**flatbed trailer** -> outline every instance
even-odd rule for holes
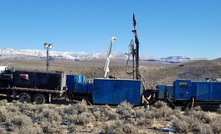
[[[49,104],[52,100],[52,98],[59,98],[63,97],[66,93],[66,90],[54,90],[42,89],[30,88],[12,87],[1,87],[0,89],[0,93],[5,95],[10,96],[14,99],[18,98],[20,102],[33,102],[37,104],[42,104],[46,102],[49,102]]]

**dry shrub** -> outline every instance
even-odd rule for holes
[[[68,130],[67,132],[67,129],[63,128],[62,129],[60,125],[59,127],[54,127],[52,128],[52,132],[50,133],[55,134],[67,134]]]
[[[122,130],[123,128],[123,132],[126,133],[136,133],[137,131],[137,129],[133,126],[135,125],[131,124],[127,123],[128,124],[124,124]]]
[[[112,109],[111,108],[110,106],[106,105],[104,106],[100,106],[99,109],[99,113],[98,111],[94,111],[94,112],[96,116],[94,117],[98,117],[100,120],[101,121],[115,120],[119,118],[119,115],[116,113],[117,112]],[[100,117],[97,116],[100,114]]]
[[[44,122],[41,124],[41,126],[43,133],[48,133],[46,134],[50,133],[53,134],[57,134],[66,133],[64,131],[66,130],[62,129],[61,125],[58,123]]]
[[[77,115],[75,115],[71,118],[71,122],[77,125],[87,125],[87,124],[95,122],[96,119],[95,118],[91,112],[84,112]]]
[[[166,105],[168,104],[162,101],[156,101],[158,102],[154,103],[154,107],[158,109],[164,107],[169,107]]]
[[[14,130],[15,133],[22,134],[42,134],[43,133],[42,128],[33,126],[24,126],[22,127],[18,129],[18,128]]]
[[[133,113],[134,111],[132,107],[134,106],[132,105],[128,102],[124,101],[120,103],[121,104],[117,106],[117,109],[119,113],[120,114],[127,117],[129,116],[130,117]]]
[[[186,115],[186,116],[181,114],[178,116],[174,117],[174,120],[172,120],[173,127],[179,132],[184,133],[190,132],[199,133],[211,133],[212,131],[209,126],[206,126],[208,125],[202,123],[201,120],[197,119],[195,116],[191,115]]]
[[[102,106],[93,106],[93,109],[92,107],[91,111],[93,114],[97,122],[98,121],[103,121],[114,120],[119,119],[119,115],[117,114],[115,109],[113,109],[109,106],[108,105],[104,105]]]
[[[174,114],[174,112],[166,103],[162,101],[159,101],[154,104],[154,107],[150,108],[152,109],[148,111],[144,114],[149,118],[153,118],[160,119],[163,117],[169,117]]]
[[[1,108],[0,111],[0,122],[4,122],[8,120],[11,116],[10,117],[10,112],[9,114],[5,108]]]
[[[8,134],[8,133],[4,128],[0,128],[0,134]]]
[[[213,132],[213,133],[218,134],[220,134],[221,132],[221,126],[220,128],[221,124],[220,118],[218,118],[214,120],[210,125]]]
[[[27,103],[22,103],[17,101],[13,101],[15,102],[11,105],[14,107],[24,115],[26,115],[32,118],[33,119],[41,120],[40,123],[43,120],[50,121],[48,122],[57,121],[55,122],[61,121],[61,117],[60,116],[56,110],[57,109],[52,109],[54,110],[47,108],[45,108],[44,105],[38,105]],[[10,109],[12,112],[12,108],[7,108]]]
[[[73,115],[78,114],[78,111],[74,105],[72,105],[66,108],[64,108],[64,113],[68,115],[70,115],[75,114]]]
[[[110,111],[107,111],[103,113],[103,117],[105,117],[106,114],[106,116],[105,121],[112,120],[114,120],[119,119],[119,115],[114,111],[112,110],[108,110]]]
[[[199,132],[199,133],[204,134],[213,134],[214,133],[211,127],[209,126],[211,125],[207,125],[203,124],[202,126],[201,124],[201,128],[202,128]],[[200,125],[199,123],[198,125]]]
[[[175,118],[172,122],[174,128],[175,126],[175,129],[179,132],[184,133],[191,132],[190,128],[192,127],[190,125],[196,121],[190,117],[184,117],[186,116],[182,117],[182,119],[178,118]]]
[[[11,123],[12,125],[20,129],[21,128],[25,126],[29,126],[33,124],[31,118],[27,117],[29,116],[23,115],[17,116],[17,115],[12,119]]]
[[[70,106],[60,109],[58,109],[58,112],[62,119],[64,119],[69,120],[70,116],[73,116],[78,114],[78,110],[75,109],[77,108],[73,105],[68,105]]]
[[[34,106],[34,110],[38,112],[43,112],[44,106],[42,105],[32,105]]]
[[[213,121],[213,120],[217,118],[217,116],[208,112],[200,111],[199,111],[192,110],[188,112],[188,115],[191,116],[195,117],[205,123],[212,123]]]
[[[16,112],[19,112],[19,108],[18,107],[13,105],[14,104],[11,104],[7,106],[6,109],[8,112],[12,112],[12,113],[16,114]]]
[[[34,105],[34,109],[31,109],[34,111],[34,115],[32,115],[32,117],[37,118],[43,117],[43,112],[45,108],[44,109],[43,105]]]
[[[133,124],[125,123],[121,120],[113,120],[115,121],[110,121],[105,123],[103,126],[103,128],[102,133],[115,134],[130,133],[137,133],[138,131],[138,130]]]
[[[134,113],[136,118],[138,118],[139,119],[144,117],[145,115],[145,111],[146,111],[144,107],[139,107],[141,108],[135,108],[135,113]]]
[[[192,128],[192,132],[194,132],[202,134],[209,134],[213,133],[212,130],[210,126],[200,122],[200,123],[195,124],[196,126]]]
[[[45,118],[48,122],[60,122],[62,118],[61,117],[58,113],[58,112],[52,109],[44,109],[43,112],[43,114]]]
[[[67,131],[63,129],[61,125],[58,123],[45,122],[44,121],[41,125],[43,132],[44,133],[59,134],[65,133],[66,134],[67,132]]]
[[[73,124],[69,125],[71,126],[68,126],[68,132],[70,133],[74,133],[75,132],[77,127]]]
[[[202,108],[200,106],[196,106],[195,108],[194,106],[192,110],[197,111],[202,111]]]
[[[6,99],[2,99],[4,100],[0,100],[0,106],[6,106],[8,102]]]
[[[221,113],[221,105],[219,105],[219,109],[218,107],[217,111],[220,115]]]
[[[151,119],[152,115],[151,117],[152,113],[152,112],[151,110],[147,110],[143,107],[139,107],[141,108],[135,108],[135,113],[134,111],[135,115],[134,113],[135,117],[135,121],[131,123],[136,124],[137,124],[141,126],[151,125],[153,121]]]
[[[43,133],[52,133],[52,124],[49,122],[43,122],[41,125],[41,127],[43,131]]]
[[[154,112],[158,109],[155,109],[151,108],[153,109],[144,111],[144,118],[150,119],[154,119],[155,117],[155,113]]]
[[[23,114],[31,117],[35,114],[35,109],[39,108],[35,105],[28,103],[14,102],[14,106],[18,107],[19,111]]]
[[[110,121],[105,123],[102,127],[103,127],[102,133],[113,134],[120,134],[124,133],[122,127],[123,129],[123,123],[124,125],[123,121],[119,120],[113,120],[115,121]]]
[[[82,101],[74,105],[73,105],[76,109],[78,112],[78,113],[87,112],[88,111],[88,107],[86,102],[87,101],[83,100]]]
[[[141,119],[137,119],[137,124],[141,126],[152,126],[153,124],[153,120],[151,119],[143,118],[139,118]]]
[[[93,114],[96,120],[97,121],[101,121],[102,117],[101,119],[102,114],[101,116],[101,111],[93,111]]]

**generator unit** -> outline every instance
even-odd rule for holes
[[[174,100],[187,100],[187,101],[192,99],[193,97],[195,101],[200,101],[217,102],[221,102],[221,82],[209,81],[208,83],[207,81],[203,82],[195,82],[188,80],[176,80],[174,83],[175,87],[174,94]]]
[[[202,107],[201,108],[204,106],[209,107],[216,107],[220,105],[221,103],[221,82],[211,81],[206,81],[202,82],[187,80],[177,80],[173,82],[173,86],[163,85],[157,85],[156,87],[157,89],[155,101],[162,100],[168,102],[174,106],[181,106],[190,107],[190,104],[192,108],[194,105],[198,105]]]

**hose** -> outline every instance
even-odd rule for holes
[[[191,110],[194,106],[194,97],[192,97]]]

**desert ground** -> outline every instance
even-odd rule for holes
[[[199,107],[186,111],[178,107],[172,109],[163,102],[157,102],[148,110],[144,109],[143,106],[134,106],[126,102],[122,102],[119,106],[97,105],[89,105],[84,100],[80,101],[54,100],[52,104],[37,105],[29,103],[22,103],[3,96],[0,100],[0,121],[1,125],[0,129],[0,133],[27,134],[55,133],[60,134],[74,133],[78,134],[107,134],[135,133],[148,134],[181,133],[208,134],[217,133],[221,133],[221,121],[219,120],[221,117],[221,107],[216,111],[204,111]],[[149,62],[140,62],[140,71],[144,80],[144,84],[147,89],[154,89],[156,84],[172,84],[173,81],[177,79],[189,79],[197,81],[205,81],[205,78],[219,78],[221,75],[221,59],[216,59],[214,60],[206,60],[196,61],[180,64],[151,63]],[[56,71],[63,71],[67,73],[77,74],[86,76],[86,80],[93,80],[93,78],[101,78],[104,74],[103,70],[105,61],[103,60],[77,61],[58,59],[54,59],[50,62],[50,66],[49,70]],[[8,64],[16,69],[41,70],[45,70],[45,59],[25,59],[15,58],[10,60]],[[131,62],[129,67],[126,67],[126,61],[116,61],[114,60],[110,62],[110,74],[120,79],[132,79],[132,76],[127,74],[126,71],[131,71],[132,66]],[[5,60],[0,60],[0,65],[6,65]]]

